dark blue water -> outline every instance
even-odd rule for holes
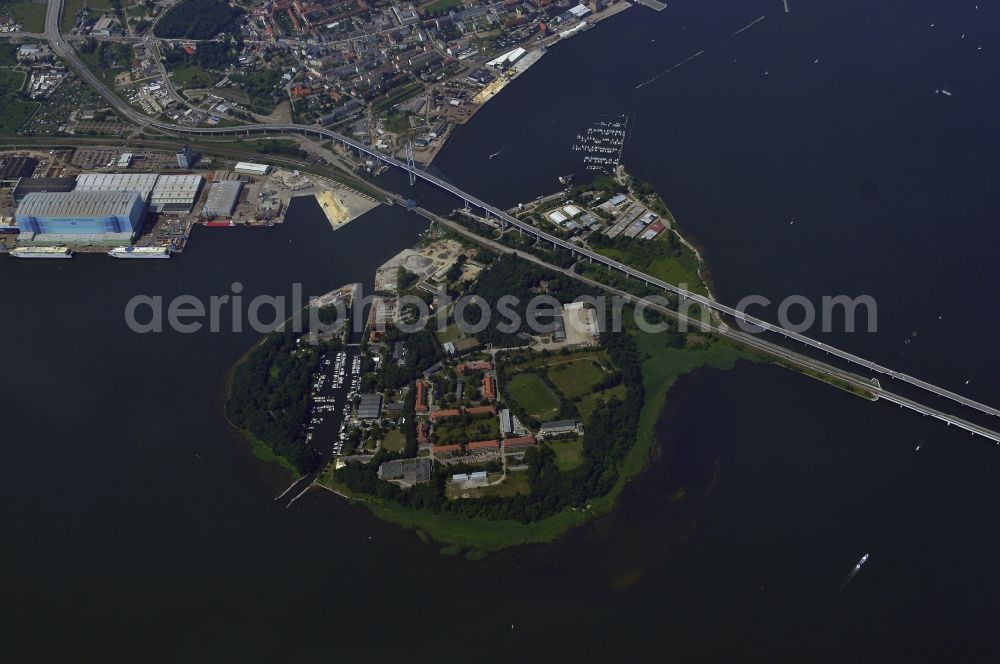
[[[435,165],[457,183],[499,204],[512,205],[558,188],[555,176],[568,172],[586,173],[571,148],[575,136],[603,114],[631,114],[633,129],[623,154],[626,167],[661,191],[684,229],[704,248],[721,300],[734,305],[747,294],[762,294],[774,300],[800,293],[819,303],[821,296],[871,294],[879,303],[879,335],[831,335],[828,341],[989,402],[1000,402],[1000,382],[982,366],[984,357],[996,358],[990,334],[976,333],[1000,322],[984,292],[1000,275],[991,253],[999,240],[994,189],[1000,170],[994,157],[1000,147],[1000,127],[995,120],[1000,94],[993,82],[1000,65],[1000,7],[993,3],[931,1],[875,3],[834,1],[791,2],[793,12],[785,17],[780,3],[769,0],[680,0],[659,14],[638,6],[552,49],[539,63],[479,112],[471,125],[459,128]],[[635,87],[701,50],[705,53],[647,86]],[[763,15],[765,20],[733,38],[727,36]],[[491,161],[487,157],[503,145],[506,149]],[[774,308],[761,314],[777,321]],[[947,87],[955,96],[934,94]]]
[[[289,511],[272,501],[275,479],[253,462],[220,415],[224,372],[257,339],[255,334],[136,336],[123,327],[122,306],[135,293],[221,295],[238,279],[247,293],[285,294],[297,280],[309,295],[372,276],[375,266],[415,240],[423,225],[384,208],[333,234],[315,206],[302,206],[282,228],[200,230],[183,256],[170,262],[114,261],[97,255],[61,263],[0,260],[5,293],[0,340],[3,349],[2,504],[5,594],[0,653],[8,661],[373,661],[470,656],[493,662],[549,659],[721,661],[996,661],[992,626],[998,614],[996,448],[907,412],[862,400],[775,367],[748,366],[686,378],[670,396],[658,429],[663,455],[626,491],[619,510],[549,546],[526,547],[473,562],[439,555],[436,547],[325,494],[310,494]],[[497,203],[512,204],[554,189],[557,175],[580,169],[570,148],[574,136],[603,113],[635,115],[624,161],[634,173],[654,183],[708,255],[721,299],[733,303],[746,293],[875,294],[880,300],[880,333],[837,338],[844,346],[996,404],[996,353],[991,347],[994,225],[995,127],[998,13],[993,6],[936,2],[882,3],[791,0],[794,13],[784,18],[779,2],[679,0],[659,15],[639,6],[557,47],[460,130],[436,166],[453,180]],[[707,53],[638,91],[635,86],[703,48]],[[764,13],[768,20],[732,40],[725,37]],[[865,551],[872,559],[853,579],[849,571]],[[453,204],[418,186],[415,197]]]

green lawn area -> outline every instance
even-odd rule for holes
[[[382,441],[382,447],[390,451],[397,452],[401,452],[405,444],[405,437],[403,433],[397,429],[394,429],[386,434]]]
[[[30,0],[0,0],[0,11],[4,11],[10,14],[15,21],[22,24],[22,31],[39,33],[44,31],[44,22],[46,11],[46,3],[39,4]]]
[[[465,443],[474,441],[498,439],[499,435],[499,423],[497,417],[485,417],[472,420],[471,424],[463,425],[460,419],[446,420],[434,425],[433,436],[435,444]]]
[[[24,102],[19,99],[18,95],[25,81],[25,73],[4,69],[0,69],[0,134],[13,134],[24,125],[39,106],[37,102]]]
[[[571,399],[591,392],[593,388],[603,380],[605,374],[603,370],[594,364],[593,360],[586,357],[565,362],[557,362],[550,364],[547,373],[549,379],[565,397]]]
[[[464,5],[462,0],[435,0],[435,1],[421,8],[429,13],[437,11],[445,11],[452,8],[460,8]]]
[[[560,470],[565,471],[571,470],[581,464],[583,459],[583,441],[582,437],[577,437],[572,439],[558,440],[551,441],[546,443],[555,453],[555,461],[556,465]]]
[[[631,265],[655,277],[676,285],[685,284],[693,292],[708,294],[698,273],[698,262],[694,253],[684,245],[678,250],[679,255],[669,255],[672,251],[667,244],[667,239],[674,231],[668,230],[652,241],[634,240],[634,251],[600,246],[596,251],[608,257]],[[658,249],[662,250],[662,255],[649,259],[650,254],[656,255]]]
[[[0,66],[13,66],[17,64],[16,59],[17,46],[12,43],[6,41],[1,43],[0,44]]]
[[[437,332],[437,338],[442,344],[447,342],[456,340],[462,338],[463,333],[456,323],[451,323],[445,330]]]
[[[446,496],[451,499],[470,498],[477,498],[487,496],[506,497],[516,495],[530,495],[530,489],[528,472],[514,472],[509,474],[501,483],[485,487],[466,489],[459,488],[458,485],[449,483],[446,488]],[[487,477],[491,483],[503,476],[499,473],[491,474]]]
[[[560,403],[558,399],[537,374],[523,373],[515,376],[510,382],[507,387],[510,394],[529,414],[541,420],[558,412]]]
[[[383,124],[386,130],[393,133],[398,134],[410,131],[412,128],[408,117],[402,113],[390,113],[385,119]]]
[[[199,65],[195,64],[191,64],[175,68],[171,72],[173,81],[175,85],[186,89],[207,88],[211,87],[218,81],[218,77],[213,74],[206,71]]]

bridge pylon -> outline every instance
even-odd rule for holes
[[[412,186],[416,183],[415,165],[415,161],[412,142],[408,140],[405,146],[406,159],[410,185]]]

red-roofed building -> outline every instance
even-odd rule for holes
[[[530,436],[524,436],[520,437],[515,437],[504,439],[503,443],[505,449],[530,446],[536,445],[537,443],[534,437]]]
[[[416,392],[415,411],[418,413],[423,413],[428,410],[427,399],[427,385],[425,381],[417,380],[416,383]]]
[[[466,413],[472,415],[481,415],[485,414],[496,415],[496,410],[494,406],[490,405],[480,406],[470,407],[464,410]]]
[[[442,409],[430,412],[430,420],[435,421],[440,419],[444,419],[461,416],[461,412],[457,409]]]
[[[417,433],[418,447],[427,447],[430,445],[429,432],[429,426],[426,422],[422,421],[417,424]]]
[[[498,440],[489,440],[485,441],[468,442],[467,449],[468,453],[471,454],[484,455],[499,452],[500,444]]]
[[[483,379],[484,395],[487,400],[494,400],[496,396],[496,386],[495,377],[490,374],[486,374]]]
[[[462,451],[463,446],[459,444],[454,444],[450,445],[439,445],[431,447],[434,457],[445,457],[454,455]]]

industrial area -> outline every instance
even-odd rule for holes
[[[195,223],[210,227],[271,226],[282,222],[292,197],[315,196],[335,229],[378,204],[371,197],[320,177],[252,162],[216,163],[197,154],[186,144],[175,153],[89,148],[72,150],[22,151],[3,155],[0,165],[0,250],[18,258],[71,258],[75,252],[106,252],[117,258],[168,258],[184,249]]]

